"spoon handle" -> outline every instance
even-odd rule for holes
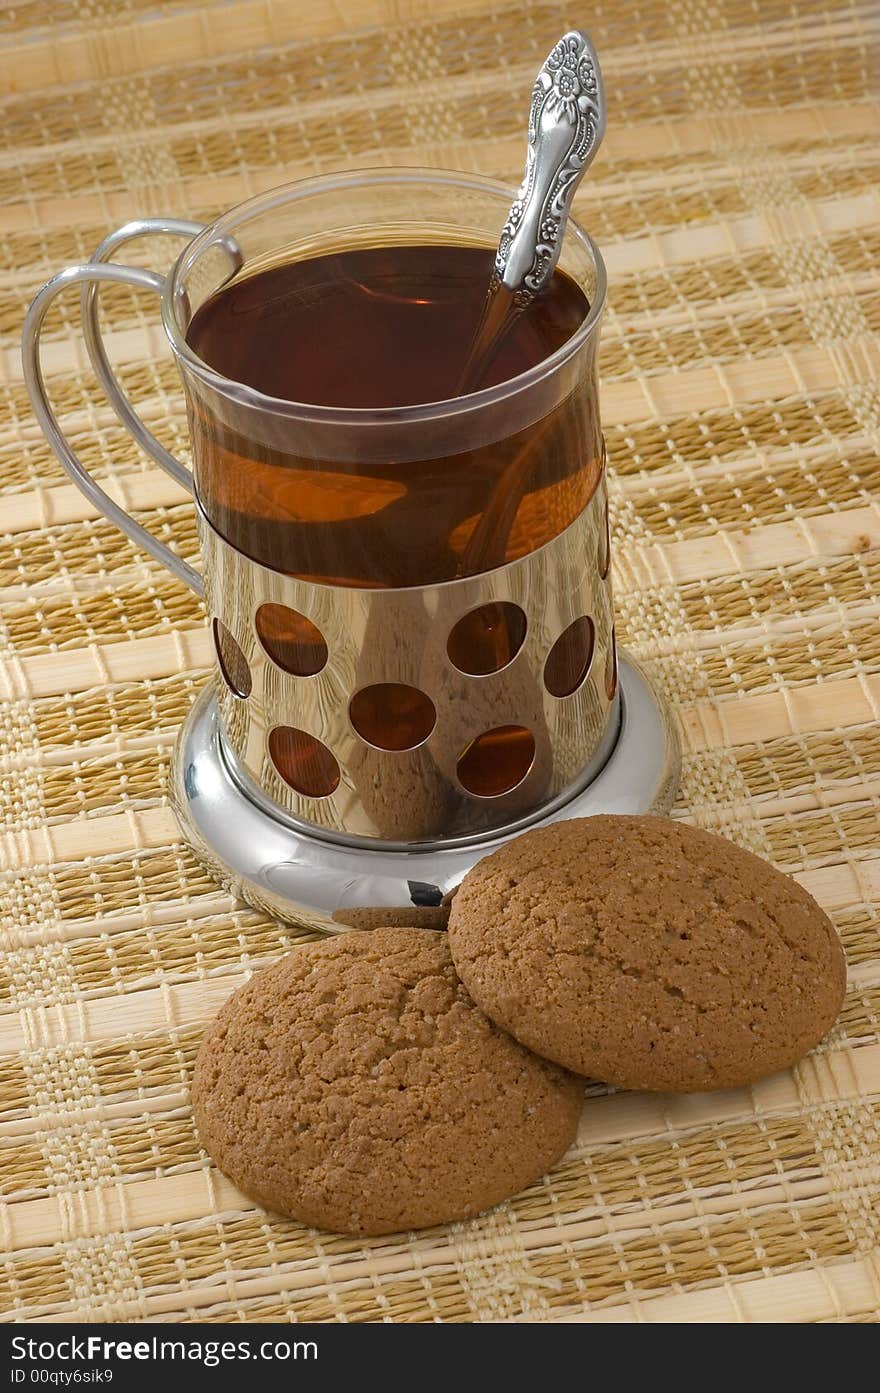
[[[588,36],[575,29],[565,34],[556,44],[539,71],[533,89],[529,120],[526,168],[521,188],[509,211],[496,254],[495,269],[499,283],[526,304],[546,286],[558,260],[574,191],[600,145],[605,129],[605,97],[598,60]]]

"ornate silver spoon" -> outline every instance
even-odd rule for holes
[[[598,60],[589,38],[581,31],[569,31],[558,41],[537,74],[529,114],[527,158],[523,182],[502,230],[485,307],[458,386],[459,394],[476,390],[498,346],[516,318],[548,284],[558,261],[574,192],[597,151],[605,130],[605,97]],[[512,523],[534,465],[534,451],[541,446],[540,431],[507,467],[497,481],[485,509],[460,558],[458,573],[467,576],[501,563]]]
[[[534,84],[529,115],[526,165],[523,181],[502,229],[485,309],[459,383],[459,392],[474,390],[497,345],[519,313],[546,287],[558,262],[573,195],[600,144],[605,130],[605,99],[600,67],[589,37],[575,29],[562,36],[540,68]]]
[[[495,270],[501,286],[527,302],[546,286],[557,263],[574,192],[595,155],[605,131],[605,97],[597,56],[587,35],[577,30],[566,33],[556,44],[539,71],[533,89],[529,118],[526,168],[521,188],[509,211],[495,259]]]

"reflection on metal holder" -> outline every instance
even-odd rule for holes
[[[585,784],[582,780],[565,796],[502,833],[496,831],[436,845],[395,848],[378,842],[357,844],[271,814],[265,801],[258,803],[245,792],[240,770],[234,772],[236,757],[224,743],[215,694],[210,688],[201,695],[180,732],[172,773],[171,797],[184,837],[211,873],[241,899],[282,919],[335,933],[349,927],[332,916],[368,908],[430,908],[440,905],[474,864],[523,827],[598,813],[667,813],[678,785],[680,757],[677,731],[667,710],[633,660],[621,654],[619,673],[620,731],[603,767]]]
[[[613,735],[617,671],[607,547],[607,500],[604,474],[592,498],[573,523],[549,543],[516,561],[474,577],[408,589],[366,589],[308,582],[262,566],[228,544],[198,510],[206,589],[220,675],[217,698],[224,735],[245,780],[266,799],[269,812],[308,828],[386,843],[449,841],[495,831],[535,814],[592,772]]]

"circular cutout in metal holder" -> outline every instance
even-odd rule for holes
[[[565,819],[604,813],[668,813],[678,788],[681,744],[671,715],[635,661],[621,651],[619,667],[620,717],[613,745],[600,769],[546,808],[499,833],[472,836],[444,844],[402,846],[322,835],[320,831],[278,818],[246,791],[247,780],[237,776],[232,757],[223,739],[214,693],[210,687],[200,696],[181,729],[172,766],[171,798],[184,838],[205,867],[238,898],[281,919],[327,932],[344,932],[349,927],[332,916],[365,908],[413,909],[438,907],[480,859],[527,828]]]

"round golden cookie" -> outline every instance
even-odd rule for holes
[[[711,1090],[747,1084],[794,1063],[822,1038],[838,1016],[846,983],[842,947],[828,918],[805,890],[762,860],[718,836],[659,817],[595,816],[533,830],[500,848],[470,871],[452,901],[448,935],[456,970],[476,1002],[496,1022],[533,1050],[579,1073],[627,1088],[676,1091]]]
[[[265,1206],[323,1229],[367,1235],[416,1228],[475,1215],[543,1176],[574,1140],[583,1098],[583,1081],[536,1057],[494,1026],[472,1002],[454,971],[445,934],[410,928],[378,928],[346,934],[302,947],[261,972],[229,999],[201,1044],[191,1095],[200,1138],[218,1166],[247,1194]]]

